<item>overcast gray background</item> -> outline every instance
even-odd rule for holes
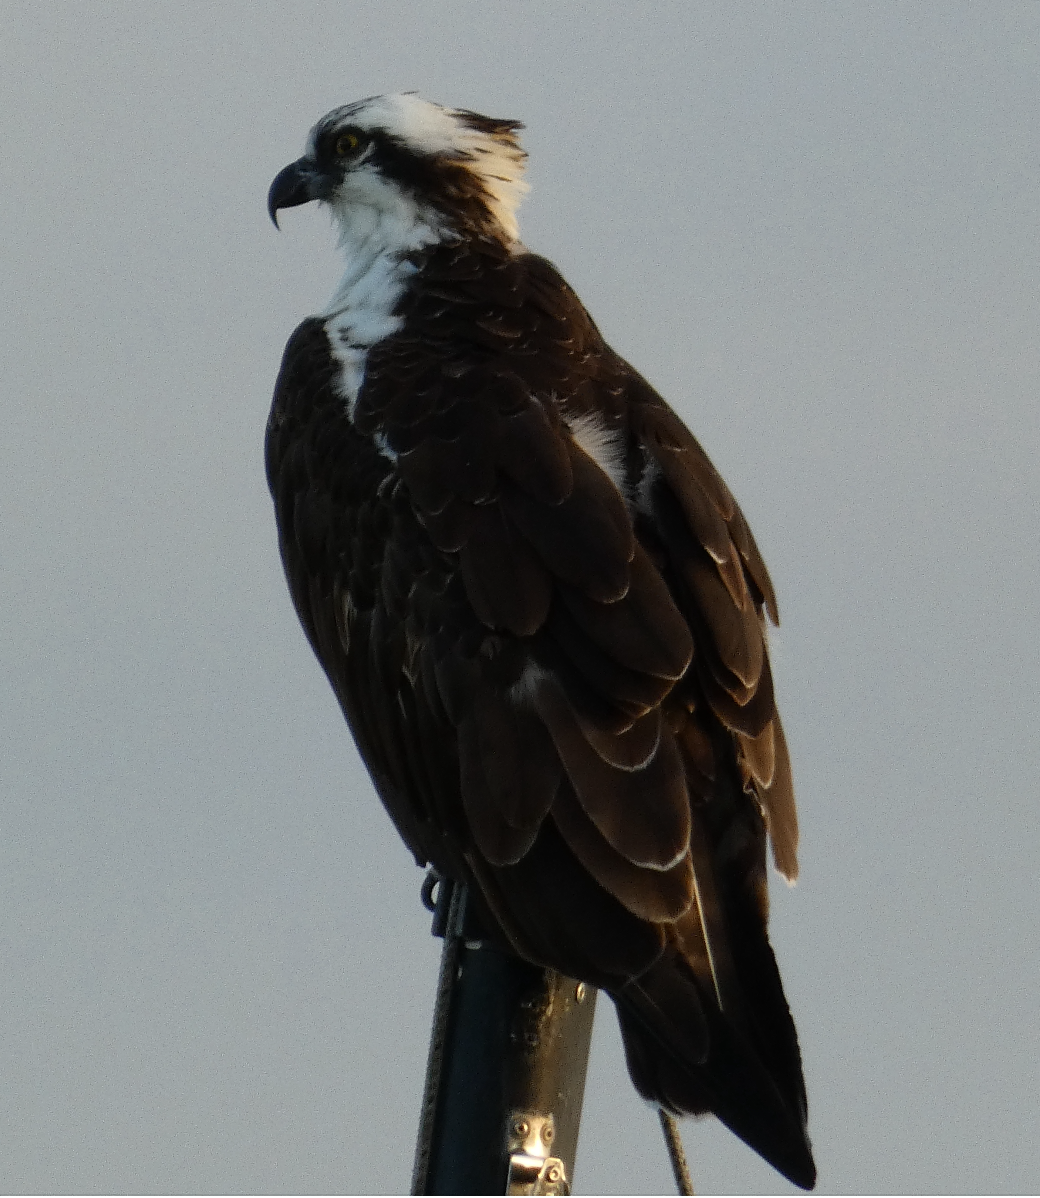
[[[557,262],[611,340],[682,412],[739,497],[774,574],[783,616],[776,666],[803,819],[803,876],[795,891],[774,883],[773,939],[801,1034],[822,1192],[1028,1192],[1040,1185],[1038,818],[1038,209],[1040,205],[1040,5],[1033,3],[403,3],[229,3],[4,4],[1,35],[2,188],[2,754],[0,768],[0,1188],[30,1191],[401,1191],[408,1186],[438,949],[417,896],[421,878],[379,806],[286,596],[262,469],[262,433],[282,347],[296,322],[325,303],[339,269],[328,221],[312,207],[287,214],[278,236],[264,214],[265,189],[327,108],[373,93],[400,89],[526,122],[533,191],[521,214],[526,243]],[[671,1184],[655,1121],[630,1090],[609,1005],[599,1015],[576,1182],[580,1191],[661,1192]],[[785,1183],[710,1120],[684,1133],[700,1192],[778,1192]]]

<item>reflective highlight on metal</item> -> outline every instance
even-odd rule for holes
[[[553,1115],[530,1112],[516,1112],[510,1119],[508,1139],[509,1165],[506,1195],[569,1195],[570,1191],[564,1163],[559,1157],[548,1155],[555,1137],[555,1121]]]

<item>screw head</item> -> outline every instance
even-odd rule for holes
[[[554,1128],[552,1124],[548,1124],[543,1127],[542,1133],[542,1137],[546,1144],[551,1143],[554,1137]]]
[[[558,1166],[554,1165],[547,1170],[547,1177],[549,1181],[555,1183],[560,1180],[560,1170]]]
[[[520,1119],[514,1120],[513,1128],[514,1134],[522,1139],[527,1136],[530,1129],[527,1121]]]

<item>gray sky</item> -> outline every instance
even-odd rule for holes
[[[0,784],[0,1177],[5,1191],[400,1191],[408,1185],[438,951],[417,896],[421,877],[384,816],[287,599],[262,470],[262,433],[280,352],[294,325],[325,302],[339,268],[327,220],[312,208],[286,213],[280,237],[266,220],[265,189],[327,108],[377,92],[416,89],[434,100],[525,120],[533,191],[520,215],[526,243],[557,262],[611,340],[681,411],[739,497],[773,573],[785,622],[776,641],[779,695],[793,755],[803,828],[803,878],[795,891],[774,883],[773,937],[802,1039],[822,1192],[1028,1192],[1040,1185],[1036,991],[1040,985],[1038,660],[1040,7],[1037,3],[748,3],[224,3],[5,4],[0,15],[0,109],[4,140],[0,558],[4,575]],[[577,1181],[580,1191],[661,1192],[670,1182],[654,1119],[631,1091],[606,1003],[597,1024]],[[684,1129],[700,1192],[781,1192],[781,1179],[710,1120]]]

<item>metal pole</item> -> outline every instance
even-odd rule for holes
[[[583,983],[524,963],[485,944],[465,914],[465,888],[441,879],[433,931],[445,938],[412,1188],[412,1194],[568,1194],[573,1177],[596,993]]]

